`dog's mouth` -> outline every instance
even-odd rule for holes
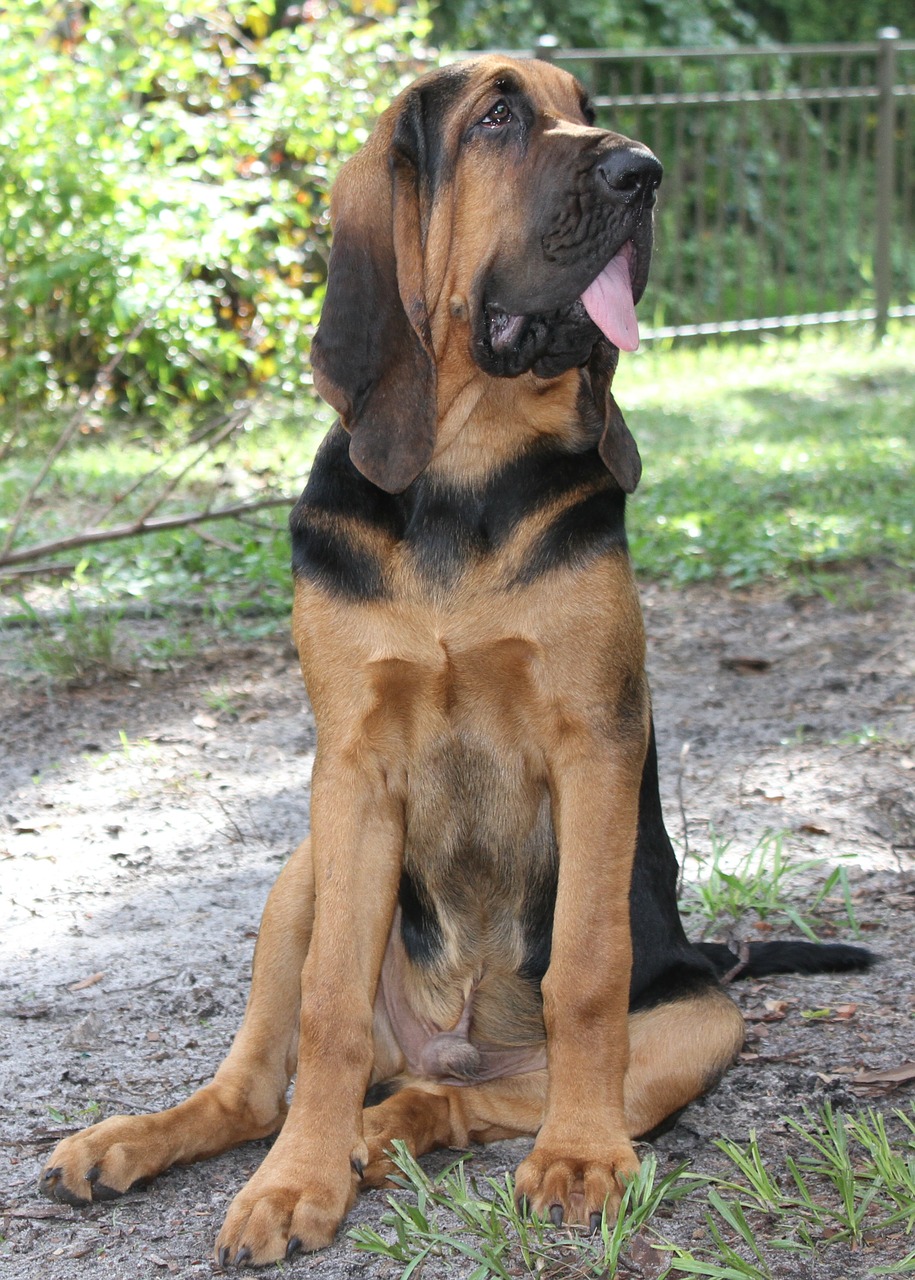
[[[579,297],[548,315],[512,314],[493,303],[486,304],[485,313],[486,334],[492,353],[497,357],[502,357],[518,348],[530,326],[559,320],[587,325],[588,318],[612,344],[625,351],[635,351],[639,344],[638,324],[635,311],[636,300],[641,295],[647,270],[639,271],[640,255],[634,241],[630,238],[617,251]]]

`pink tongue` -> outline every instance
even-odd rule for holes
[[[598,276],[582,294],[581,299],[589,316],[611,343],[622,350],[633,351],[639,347],[639,334],[632,293],[629,264],[633,251],[632,241],[627,241]]]

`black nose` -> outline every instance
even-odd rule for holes
[[[625,203],[630,203],[638,199],[644,201],[653,196],[662,179],[663,167],[651,151],[644,148],[625,146],[616,148],[609,152],[598,162],[597,170],[607,185],[612,196]]]

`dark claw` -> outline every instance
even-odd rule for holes
[[[563,1221],[563,1207],[559,1204],[555,1204],[550,1207],[549,1216],[552,1223],[557,1228],[561,1226]]]
[[[235,1266],[242,1266],[251,1261],[252,1257],[251,1250],[244,1246],[236,1255],[235,1260]]]
[[[92,1191],[92,1195],[93,1201],[108,1201],[120,1198],[123,1193],[97,1181],[93,1184]]]
[[[361,1181],[364,1176],[364,1166],[362,1161],[357,1157],[351,1156],[350,1161],[351,1167]]]
[[[285,1254],[286,1259],[289,1260],[298,1252],[302,1249],[302,1240],[297,1236],[290,1239],[287,1246]]]
[[[91,1196],[93,1201],[109,1201],[120,1197],[123,1193],[110,1187],[99,1181],[101,1171],[99,1165],[94,1165],[85,1175],[85,1179],[92,1187]]]
[[[589,1221],[589,1229],[592,1235],[593,1234],[599,1231],[601,1226],[602,1214],[594,1211],[590,1216]]]
[[[222,1246],[219,1250],[217,1258],[218,1265],[223,1269],[227,1268],[229,1261],[229,1246]]]

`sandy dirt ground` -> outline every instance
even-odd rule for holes
[[[112,1113],[159,1109],[177,1101],[211,1075],[240,1020],[260,910],[279,867],[307,828],[314,732],[293,653],[284,636],[246,646],[215,645],[201,636],[198,658],[172,671],[145,668],[83,688],[55,688],[27,672],[13,643],[0,656],[0,1271],[7,1280],[213,1275],[212,1244],[229,1200],[261,1160],[267,1144],[254,1144],[196,1167],[172,1170],[146,1191],[81,1212],[40,1199],[35,1184],[43,1157],[61,1135]],[[744,1138],[753,1127],[773,1145],[776,1164],[792,1146],[782,1119],[829,1100],[838,1107],[910,1105],[913,1084],[867,1086],[856,1080],[861,1071],[895,1068],[915,1057],[911,955],[915,939],[915,827],[911,597],[874,586],[866,609],[851,612],[822,600],[650,588],[643,592],[667,820],[676,841],[688,835],[690,877],[714,830],[743,854],[769,830],[785,831],[792,854],[849,869],[857,926],[884,961],[867,974],[743,983],[732,989],[749,1016],[746,1052],[717,1092],[693,1106],[656,1146],[662,1171],[685,1158],[700,1172],[722,1168],[715,1137]],[[854,1280],[902,1258],[914,1244],[901,1236],[853,1251],[838,1245],[811,1262],[772,1253],[772,1276]],[[357,1253],[343,1233],[331,1250],[287,1264],[283,1275],[393,1277],[398,1268]],[[660,1225],[672,1239],[702,1243],[700,1210],[681,1204]],[[512,1168],[529,1145],[519,1140],[476,1153],[476,1168],[487,1174]],[[363,1196],[349,1222],[379,1222],[385,1192]],[[823,933],[850,940],[842,902],[828,902]],[[620,1274],[654,1276],[658,1260],[648,1253]],[[766,936],[749,916],[735,927],[738,937]],[[812,871],[795,888],[812,895],[824,872]],[[804,1017],[805,1012],[843,1007],[843,1016]]]

